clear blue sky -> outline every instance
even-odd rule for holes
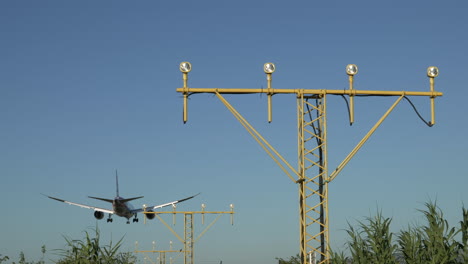
[[[381,5],[373,1],[320,3],[313,1],[137,1],[0,1],[0,198],[3,212],[0,222],[0,254],[16,259],[22,250],[30,260],[39,260],[41,245],[45,244],[49,250],[64,247],[62,235],[81,239],[84,230],[97,224],[92,211],[55,202],[40,195],[44,193],[73,201],[101,206],[106,204],[88,199],[88,195],[113,198],[115,194],[114,169],[119,170],[122,197],[145,195],[133,205],[164,203],[202,191],[200,196],[179,206],[180,210],[198,210],[203,202],[209,210],[229,210],[230,202],[236,205],[235,225],[231,226],[228,217],[222,217],[195,245],[196,263],[274,263],[274,258],[295,255],[299,249],[297,188],[263,151],[213,95],[197,95],[190,98],[188,124],[181,123],[182,98],[174,89],[183,85],[178,66],[181,61],[189,61],[194,65],[188,81],[191,87],[256,88],[267,86],[262,65],[270,61],[277,64],[272,86],[282,88],[346,89],[348,85],[344,67],[351,62],[360,66],[354,87],[363,90],[403,90],[426,91],[430,88],[425,69],[433,64],[441,69],[435,88],[445,94],[436,100],[436,126],[428,128],[418,118],[406,102],[401,103],[371,139],[329,187],[331,244],[335,248],[343,248],[348,221],[352,224],[380,208],[385,216],[393,217],[393,230],[424,220],[417,211],[427,201],[436,199],[452,226],[461,219],[461,206],[467,203],[468,170],[465,163],[468,156],[466,95],[468,46],[468,4],[464,1],[395,1]],[[250,122],[295,166],[297,153],[295,96],[279,95],[274,97],[274,121],[268,125],[266,118],[266,97],[258,95],[235,95],[227,97]],[[333,170],[394,100],[390,98],[356,98],[356,124],[349,128],[344,100],[331,96],[328,101],[329,171]],[[124,250],[133,250],[134,241],[139,241],[140,249],[151,249],[154,240],[160,249],[168,249],[169,241],[177,241],[159,221],[127,225],[124,219],[116,218],[112,224],[99,221],[103,241],[125,237]],[[430,118],[429,98],[413,98],[414,103],[425,117]],[[183,221],[179,218],[175,228],[181,232]],[[202,230],[197,216],[196,234]],[[46,258],[55,258],[51,251]]]

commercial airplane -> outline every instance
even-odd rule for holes
[[[133,222],[138,222],[137,213],[142,212],[146,210],[146,212],[153,212],[153,210],[164,207],[173,205],[193,198],[199,194],[197,194],[183,199],[170,202],[164,204],[135,209],[133,207],[129,202],[130,201],[138,199],[145,197],[143,196],[135,197],[126,199],[119,196],[118,176],[116,170],[116,197],[113,199],[109,199],[87,196],[90,198],[112,203],[112,210],[76,203],[53,197],[44,195],[51,199],[80,207],[94,210],[94,217],[99,220],[104,218],[104,214],[108,213],[109,215],[106,222],[113,222],[112,215],[114,214],[118,216],[127,218],[127,224],[131,223],[130,222],[130,218],[134,217]],[[155,214],[148,214],[145,216],[149,219],[154,219]]]

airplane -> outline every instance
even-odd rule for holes
[[[152,212],[156,209],[161,208],[168,206],[173,206],[178,203],[191,199],[200,194],[200,193],[186,198],[174,201],[159,205],[145,207],[136,209],[128,202],[137,199],[143,198],[144,196],[135,197],[126,199],[122,197],[120,197],[119,193],[118,176],[116,170],[116,196],[114,199],[110,199],[88,196],[90,198],[112,203],[112,210],[72,202],[68,201],[58,198],[46,195],[43,195],[51,199],[61,202],[85,208],[94,210],[94,217],[99,220],[104,218],[105,213],[109,214],[106,222],[113,222],[112,215],[114,214],[120,217],[127,218],[127,224],[130,224],[130,218],[134,217],[132,222],[138,222],[137,213],[145,211],[148,212]],[[151,220],[155,218],[155,214],[147,214],[146,217]]]

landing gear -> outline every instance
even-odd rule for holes
[[[108,224],[110,222],[113,222],[113,219],[111,218],[112,214],[109,214],[109,216],[107,220]]]
[[[139,219],[138,219],[136,214],[135,213],[133,221],[134,223],[139,221]]]

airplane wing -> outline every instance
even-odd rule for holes
[[[66,203],[68,204],[77,206],[88,209],[93,209],[94,211],[98,211],[106,213],[112,214],[115,212],[112,210],[107,209],[91,206],[86,205],[72,202],[57,198],[45,195],[45,196],[49,198],[57,201]]]
[[[174,205],[181,202],[191,199],[200,194],[199,192],[198,194],[182,199],[174,201],[159,205],[151,206],[147,206],[146,208],[147,212],[148,210],[152,210],[165,207],[168,206]],[[130,211],[134,213],[142,212],[146,209],[143,208],[141,208],[132,210]]]

